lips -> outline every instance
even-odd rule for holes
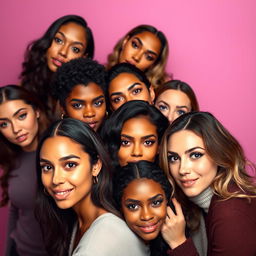
[[[192,179],[180,180],[182,186],[186,188],[192,187],[196,182],[198,179],[197,177],[196,179]]]
[[[63,200],[67,199],[67,198],[73,190],[73,188],[71,189],[55,190],[53,190],[54,198],[57,200]]]
[[[98,122],[96,121],[94,122],[86,122],[92,129],[96,129],[95,128]]]
[[[21,143],[27,140],[28,134],[28,133],[24,134],[23,134],[17,137],[16,136],[16,141],[20,143]]]
[[[62,60],[57,58],[52,58],[52,63],[58,67],[62,66],[62,64],[66,63]]]
[[[156,223],[147,225],[139,226],[139,229],[144,233],[152,233],[156,231],[159,225],[159,222]]]

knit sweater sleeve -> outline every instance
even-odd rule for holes
[[[185,242],[174,249],[169,249],[167,253],[170,256],[185,256],[183,255],[190,256],[199,256],[198,252],[197,251],[191,238],[188,238]]]

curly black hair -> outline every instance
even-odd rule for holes
[[[65,101],[75,86],[81,84],[85,86],[92,82],[96,84],[101,88],[105,96],[106,88],[106,74],[105,67],[92,59],[86,58],[81,57],[81,58],[74,59],[66,63],[59,67],[55,75],[54,82],[52,88],[53,96],[59,101],[61,106],[65,109]]]

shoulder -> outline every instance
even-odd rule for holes
[[[80,241],[73,255],[89,255],[100,256],[135,255],[142,256],[147,255],[148,250],[142,241],[138,239],[136,235],[131,231],[123,220],[111,213],[107,213],[102,215],[94,221],[90,228],[84,235]]]

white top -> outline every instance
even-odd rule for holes
[[[69,255],[76,256],[133,256],[131,255],[140,256],[149,256],[150,252],[149,247],[132,232],[124,221],[118,217],[111,213],[105,213],[98,217],[91,225],[89,229],[85,232],[72,254],[74,243],[75,236],[77,229],[77,224],[73,229],[69,251]]]

